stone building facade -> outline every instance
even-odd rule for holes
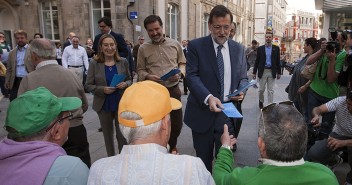
[[[273,31],[273,40],[274,44],[279,45],[280,45],[280,41],[283,36],[285,30],[286,16],[286,12],[287,4],[286,0],[256,0],[255,11],[256,9],[255,20],[255,28],[254,39],[256,39],[259,43],[261,45],[265,44],[265,33],[267,29],[272,29]]]
[[[14,45],[13,31],[20,29],[27,31],[29,39],[33,38],[34,33],[41,33],[47,38],[60,42],[64,42],[67,37],[69,32],[75,32],[81,39],[81,44],[84,44],[87,38],[92,38],[100,32],[98,28],[97,21],[100,17],[105,16],[111,17],[113,24],[113,31],[123,34],[127,40],[137,42],[138,35],[144,35],[146,39],[149,39],[143,25],[144,18],[151,14],[156,14],[160,16],[164,23],[164,30],[165,34],[179,41],[186,39],[191,40],[209,34],[207,25],[210,11],[216,4],[222,4],[228,7],[234,15],[234,22],[238,24],[237,31],[236,40],[245,45],[249,44],[253,38],[254,28],[254,10],[255,0],[73,0],[0,0],[0,30],[5,32],[7,41]]]

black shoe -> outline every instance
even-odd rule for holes
[[[234,152],[236,152],[237,148],[237,144],[234,144],[232,150]]]
[[[102,128],[100,128],[99,127],[98,132],[102,132]]]
[[[260,102],[259,100],[259,108],[262,109],[263,109],[263,102]]]

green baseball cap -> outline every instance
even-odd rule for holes
[[[7,116],[5,122],[5,126],[9,134],[15,134],[18,136],[26,136],[31,135],[40,131],[48,126],[61,112],[66,111],[73,110],[82,106],[82,102],[79,98],[75,97],[63,97],[59,98],[54,95],[47,89],[43,87],[39,87],[39,88],[29,91],[19,96],[11,102],[8,108],[7,112]],[[10,133],[15,131],[13,131],[15,128],[16,133]],[[12,130],[8,128],[9,126]]]

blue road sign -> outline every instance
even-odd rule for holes
[[[137,19],[138,17],[138,12],[130,12],[130,19]]]

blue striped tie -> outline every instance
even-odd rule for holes
[[[217,48],[217,61],[219,72],[221,87],[221,94],[220,98],[222,98],[219,100],[223,101],[224,89],[224,65],[223,56],[221,52],[221,50],[223,47],[223,45],[219,45]]]

